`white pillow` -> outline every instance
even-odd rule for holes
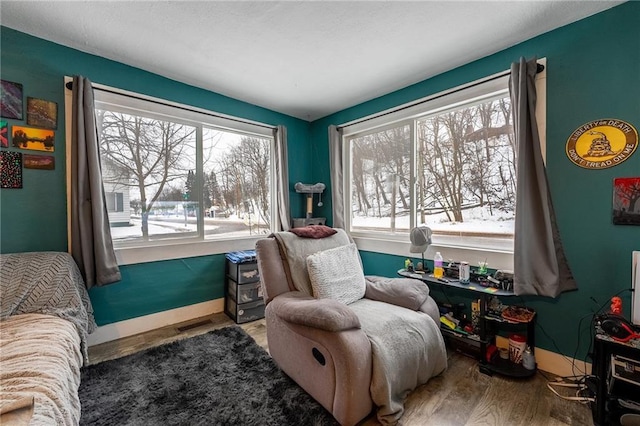
[[[352,303],[364,297],[366,287],[364,275],[356,245],[354,243],[318,252],[308,256],[306,262],[314,297],[333,299],[348,304]]]

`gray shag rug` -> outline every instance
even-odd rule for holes
[[[239,327],[232,326],[146,350],[132,355],[83,368],[79,393],[82,408],[80,424],[87,425],[316,425],[337,425],[335,419],[319,404],[279,369],[266,351]]]

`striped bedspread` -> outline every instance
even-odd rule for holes
[[[74,260],[70,254],[63,252],[26,252],[26,253],[0,254],[0,319],[4,320],[12,316],[27,313],[39,313],[53,315],[69,321],[74,324],[81,339],[81,348],[86,361],[87,359],[87,336],[97,328],[94,318],[92,306],[81,274]]]
[[[80,338],[73,323],[54,316],[42,314],[21,314],[0,321],[0,409],[25,398],[34,397],[33,415],[28,425],[78,425],[80,418],[80,403],[78,395],[78,389],[80,382],[80,368],[83,362],[83,358],[80,347]]]

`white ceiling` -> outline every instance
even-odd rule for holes
[[[618,5],[621,1],[274,1],[0,1],[0,20],[2,25],[89,53],[127,64],[173,79],[306,120],[313,120],[404,87],[501,50],[535,36]]]

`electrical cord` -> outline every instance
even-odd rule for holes
[[[538,321],[536,325],[542,332],[551,342],[559,355],[561,355],[567,362],[571,364],[572,368],[572,372],[574,375],[574,377],[579,377],[575,375],[575,370],[576,370],[583,375],[586,375],[586,372],[581,371],[579,367],[575,366],[575,358],[570,358],[562,353],[562,352],[555,341],[546,331]],[[566,377],[571,377],[570,375]]]
[[[536,322],[536,325],[551,342],[559,354],[566,360],[571,363],[573,376],[558,377],[556,380],[552,380],[548,377],[540,370],[537,371],[547,380],[547,387],[557,396],[565,400],[574,401],[585,403],[593,402],[594,398],[585,395],[590,395],[591,393],[586,384],[587,377],[589,377],[586,373],[580,370],[575,364],[575,355],[571,359],[562,353],[554,339],[550,336],[539,322]],[[576,388],[575,396],[569,396],[561,395],[553,386],[567,387]],[[522,297],[520,297],[521,302],[526,308],[526,303]],[[576,369],[582,374],[576,376]],[[584,320],[588,315],[583,317],[580,321]],[[581,325],[579,322],[578,329],[580,330]],[[579,348],[579,340],[577,346]]]
[[[539,322],[536,322],[537,327],[539,327],[542,332],[551,342],[556,350],[571,364],[572,372],[576,378],[576,370],[587,378],[589,375],[576,366],[575,362],[580,343],[580,341],[582,322],[587,317],[591,316],[589,336],[590,335],[589,347],[587,353],[587,357],[591,350],[593,339],[594,322],[597,314],[604,309],[606,305],[610,303],[609,300],[613,297],[619,296],[621,294],[626,291],[630,291],[631,289],[626,288],[619,291],[608,299],[607,302],[603,303],[596,312],[592,312],[581,317],[578,324],[578,339],[576,343],[576,347],[572,358],[569,358],[562,353],[554,339],[549,335]],[[526,306],[525,300],[520,296],[521,303]],[[597,301],[592,297],[590,299],[597,303]],[[584,363],[588,362],[585,356]]]
[[[595,398],[591,396],[593,393],[587,384],[587,379],[595,377],[582,371],[576,366],[575,362],[580,344],[580,340],[582,323],[586,318],[591,317],[589,325],[589,335],[590,339],[587,354],[588,357],[591,352],[595,330],[595,323],[597,315],[605,308],[611,298],[618,296],[624,292],[632,290],[627,288],[621,290],[609,298],[608,301],[601,305],[597,311],[582,316],[578,323],[578,338],[574,352],[573,357],[570,359],[563,354],[554,340],[538,322],[536,324],[563,357],[571,362],[573,376],[558,377],[555,381],[551,381],[543,374],[542,374],[547,380],[547,387],[557,396],[565,400],[587,403],[595,402]],[[575,396],[565,396],[560,394],[553,386],[572,388],[576,388]],[[526,306],[524,299],[520,297],[522,304]],[[576,376],[576,369],[582,374]],[[590,298],[597,303],[597,301],[592,297]],[[583,362],[587,362],[586,356]]]
[[[576,368],[583,376],[587,373],[579,370],[581,369],[575,366],[575,354],[573,358],[570,358],[563,354],[555,341],[546,331],[540,322],[536,322],[536,325],[545,336],[550,340],[557,352],[559,354],[568,362],[572,365],[572,374],[574,374],[574,377],[578,377],[575,372]],[[524,299],[519,295],[521,302],[523,306],[527,307]]]
[[[569,383],[561,381],[557,381],[555,382],[548,382],[547,387],[557,396],[565,400],[576,401],[582,403],[588,403],[595,402],[595,398],[588,396],[584,396],[580,394],[583,392],[589,392],[587,385],[583,383]],[[565,396],[560,394],[553,386],[573,388],[576,388],[575,396]]]

